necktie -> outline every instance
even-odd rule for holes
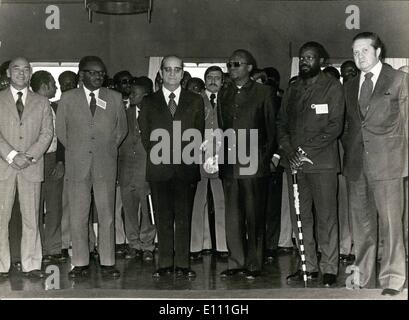
[[[176,111],[177,105],[174,99],[175,98],[175,94],[172,92],[169,96],[170,101],[169,99],[168,107],[172,115],[173,117]]]
[[[373,87],[373,83],[371,79],[373,75],[374,74],[370,72],[366,74],[365,75],[365,79],[362,84],[360,92],[359,100],[359,105],[361,113],[365,118],[365,116],[369,107],[369,103],[372,93]]]
[[[216,96],[213,92],[210,96],[210,101],[213,108],[215,107],[215,100]]]
[[[21,119],[24,108],[23,102],[22,101],[22,97],[23,93],[21,92],[17,92],[18,98],[16,102],[16,105],[17,109],[20,119]]]
[[[96,102],[95,95],[92,91],[89,95],[91,97],[90,102],[90,108],[92,115],[93,116],[94,116],[96,108]]]

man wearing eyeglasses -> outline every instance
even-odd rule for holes
[[[323,284],[328,287],[335,284],[338,271],[338,231],[337,208],[337,174],[340,169],[337,139],[341,133],[343,127],[344,107],[343,89],[339,81],[330,75],[321,72],[321,66],[324,62],[327,54],[323,46],[316,42],[307,42],[300,48],[299,77],[288,88],[283,98],[277,121],[278,138],[282,160],[282,164],[286,169],[289,187],[291,219],[294,233],[298,234],[292,178],[292,169],[297,169],[299,197],[299,205],[301,214],[304,246],[305,250],[308,280],[317,280],[319,267],[323,275]],[[295,282],[302,281],[302,273],[301,269],[287,277],[288,282]],[[316,247],[316,239],[321,250],[321,259],[318,266]],[[301,149],[306,153],[312,164],[303,162]],[[313,236],[315,228],[317,239]],[[315,209],[315,216],[313,212],[313,204]]]
[[[265,215],[268,178],[270,174],[270,161],[276,148],[275,137],[275,118],[276,102],[273,92],[270,87],[257,83],[250,78],[250,74],[257,64],[251,53],[246,50],[240,49],[233,52],[227,64],[230,77],[234,83],[221,95],[218,111],[218,122],[221,129],[225,132],[229,130],[234,132],[237,141],[233,143],[225,139],[223,147],[224,155],[224,162],[220,167],[220,175],[222,179],[225,197],[225,218],[227,244],[230,256],[228,258],[228,269],[221,272],[221,278],[229,277],[242,273],[248,280],[252,280],[261,274],[263,262],[263,253],[265,229]],[[240,155],[250,154],[250,163],[241,163]],[[252,144],[250,138],[251,130],[257,134],[257,143]],[[245,172],[248,167],[256,168],[255,172]],[[243,132],[246,140],[240,141]]]
[[[97,210],[99,226],[98,231],[99,239],[98,244],[102,275],[114,277],[119,277],[120,273],[115,267],[115,239],[114,218],[115,190],[117,171],[117,158],[118,148],[127,133],[127,125],[125,111],[120,93],[101,87],[106,73],[105,65],[99,57],[87,56],[80,60],[79,67],[79,74],[82,84],[79,88],[64,92],[59,103],[59,108],[56,121],[57,136],[66,148],[66,173],[72,242],[72,257],[71,262],[74,267],[69,273],[70,278],[76,278],[87,275],[89,270],[88,225],[92,189]]]
[[[191,218],[194,198],[197,183],[200,179],[199,165],[195,163],[190,164],[184,161],[183,156],[180,163],[174,153],[180,152],[188,145],[188,141],[181,141],[172,128],[176,125],[180,125],[183,131],[193,129],[200,132],[202,137],[204,130],[204,104],[201,96],[181,88],[181,81],[183,77],[183,60],[176,56],[167,56],[162,60],[160,72],[163,82],[162,88],[142,100],[140,114],[138,120],[140,126],[142,142],[147,153],[146,178],[150,185],[158,237],[159,253],[158,269],[153,273],[153,278],[157,279],[175,272],[177,278],[194,278],[197,274],[190,268],[189,255]],[[151,141],[151,133],[158,130],[168,133],[171,140],[165,147],[170,147],[169,161],[158,161],[157,148],[158,141]],[[201,142],[196,146],[198,152]]]

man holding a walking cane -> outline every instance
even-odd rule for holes
[[[337,173],[339,169],[339,161],[337,139],[343,129],[344,109],[344,98],[341,84],[337,80],[330,77],[321,72],[321,67],[327,55],[323,46],[315,42],[306,42],[299,51],[299,78],[286,90],[277,121],[277,134],[283,160],[282,165],[287,169],[292,224],[295,234],[299,233],[296,210],[302,222],[303,236],[303,248],[305,252],[306,275],[308,280],[318,280],[319,268],[323,275],[322,280],[324,285],[329,287],[335,284],[338,271],[338,232],[337,209]],[[294,207],[294,193],[292,175],[295,169],[297,173],[297,181],[299,197],[299,208]],[[303,281],[303,271],[299,269],[287,277],[289,283]],[[321,259],[318,264],[316,245],[320,245]],[[313,205],[315,209],[315,218],[313,212]],[[313,236],[316,228],[316,237]],[[310,161],[305,161],[306,156]]]

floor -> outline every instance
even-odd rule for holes
[[[140,260],[128,260],[121,258],[117,259],[117,267],[121,272],[121,277],[117,279],[104,278],[100,275],[98,262],[92,260],[90,264],[91,270],[89,277],[78,280],[70,280],[67,275],[71,267],[70,261],[59,265],[51,265],[43,267],[48,274],[48,278],[40,280],[31,280],[24,277],[19,270],[12,268],[8,278],[0,280],[0,298],[18,299],[23,298],[104,298],[159,299],[310,299],[408,299],[407,284],[405,289],[400,295],[393,297],[385,297],[380,295],[381,289],[365,290],[354,290],[345,288],[350,274],[346,272],[348,266],[340,265],[339,274],[337,284],[334,288],[324,288],[319,281],[311,284],[308,288],[304,288],[302,284],[286,284],[286,276],[296,268],[297,257],[295,253],[278,256],[276,260],[271,263],[265,265],[262,276],[251,281],[239,276],[224,280],[219,277],[219,273],[227,268],[227,262],[210,255],[203,256],[202,260],[192,262],[191,268],[196,271],[197,276],[194,280],[176,279],[172,276],[154,280],[151,275],[156,268],[155,262],[144,262]]]

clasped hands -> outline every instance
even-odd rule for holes
[[[13,161],[11,164],[11,166],[15,169],[19,170],[27,168],[27,167],[36,162],[36,160],[32,157],[22,152],[18,152],[13,159]]]

